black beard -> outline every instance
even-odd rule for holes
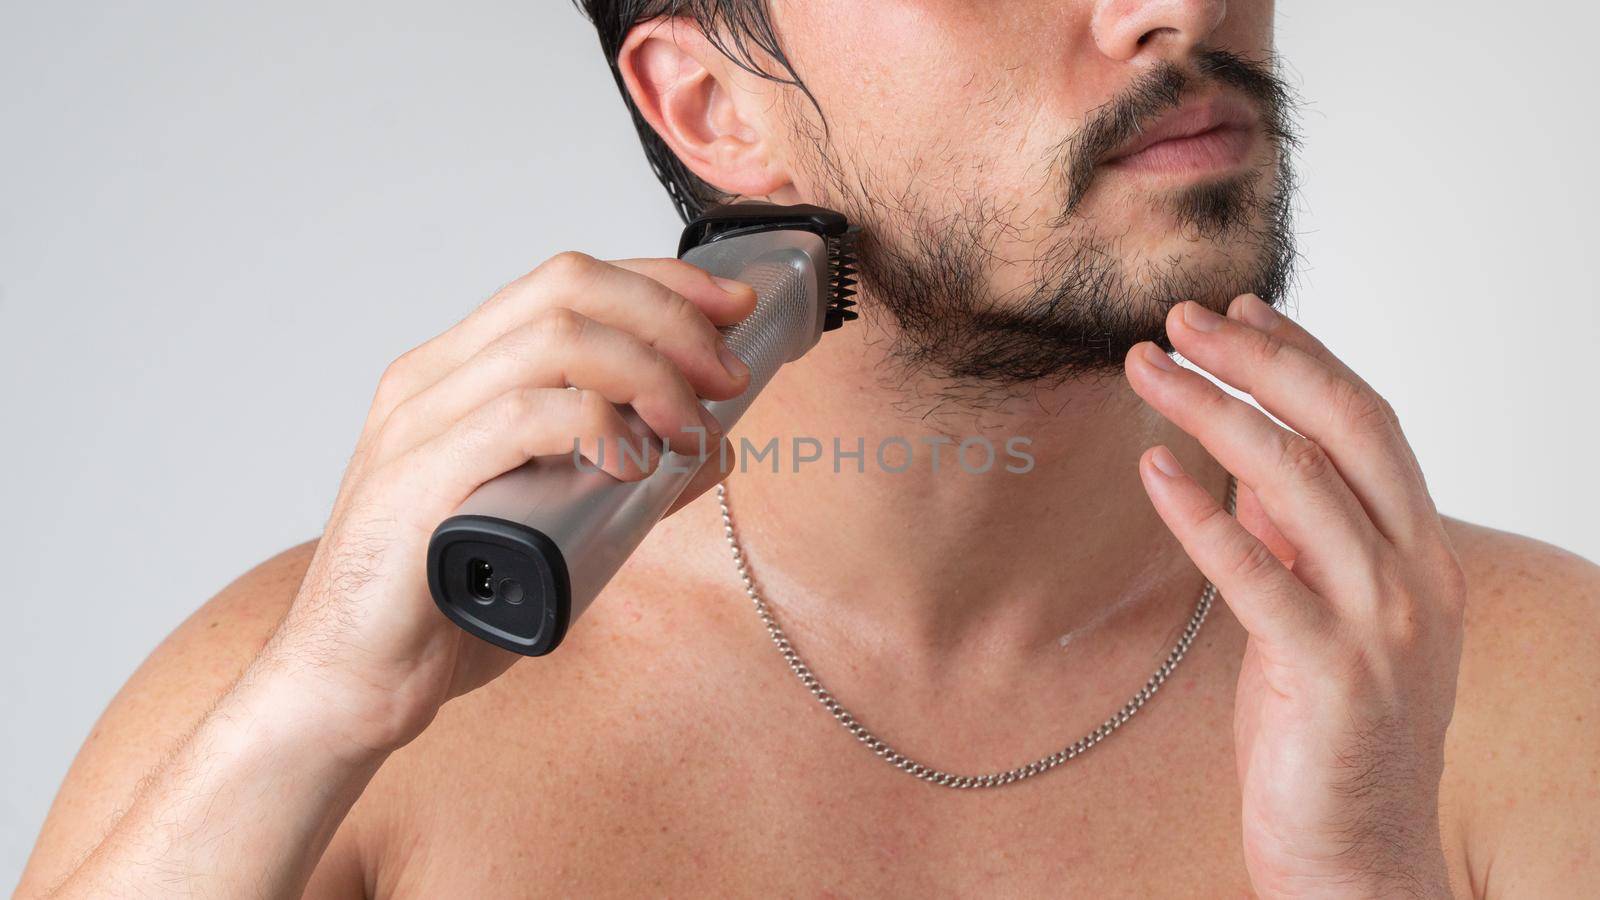
[[[1274,305],[1282,300],[1292,277],[1295,254],[1291,221],[1293,187],[1289,151],[1298,142],[1289,124],[1293,95],[1268,64],[1250,62],[1223,50],[1198,53],[1195,75],[1164,62],[1096,112],[1080,130],[1058,146],[1051,171],[1063,197],[1063,213],[1049,223],[1056,231],[1037,248],[1030,284],[1003,297],[988,297],[984,286],[996,239],[1011,225],[981,197],[966,198],[956,213],[935,217],[913,197],[877,189],[874,176],[860,170],[848,178],[824,152],[815,161],[820,204],[833,207],[864,226],[858,247],[863,317],[876,328],[885,312],[893,319],[891,355],[904,366],[903,376],[926,375],[945,382],[944,397],[974,403],[1011,393],[1015,387],[1118,376],[1130,347],[1148,339],[1170,351],[1163,318],[1172,305],[1191,298],[1220,311],[1238,294],[1252,291]],[[1166,196],[1155,213],[1176,218],[1188,239],[1226,245],[1231,261],[1216,266],[1185,266],[1181,255],[1135,265],[1120,256],[1116,239],[1092,235],[1076,208],[1094,180],[1098,160],[1209,82],[1237,89],[1256,103],[1265,137],[1273,146],[1271,169],[1196,185]]]

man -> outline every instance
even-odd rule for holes
[[[649,3],[587,2],[662,177],[685,214],[727,196],[831,205],[862,225],[862,321],[836,332],[776,380],[738,427],[740,437],[841,436],[846,449],[908,437],[917,464],[737,469],[726,478],[727,530],[711,465],[554,653],[525,663],[461,633],[434,610],[421,577],[427,535],[476,485],[530,457],[622,434],[613,403],[631,403],[656,432],[677,443],[703,422],[694,398],[736,396],[748,373],[719,354],[714,328],[748,314],[753,293],[673,261],[558,255],[386,371],[324,535],[249,572],[178,628],[122,690],[75,762],[22,881],[23,895],[519,896],[523,894],[1581,896],[1600,878],[1595,566],[1556,547],[1438,515],[1392,410],[1358,375],[1274,306],[1288,281],[1289,101],[1271,66],[1272,5],[1198,0]],[[968,436],[1027,437],[1028,472],[929,464],[928,449]],[[1169,348],[1252,396],[1293,432],[1169,359]],[[749,606],[757,597],[776,615],[776,637]],[[642,472],[614,454],[607,465],[624,479]],[[1201,621],[1208,580],[1220,594]]]

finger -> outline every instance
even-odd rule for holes
[[[1185,472],[1166,446],[1155,446],[1141,455],[1139,466],[1142,481],[1159,516],[1182,545],[1186,553],[1217,590],[1244,627],[1253,635],[1281,648],[1312,648],[1328,625],[1331,615],[1323,603],[1261,543]]]
[[[700,393],[715,400],[738,395],[747,384],[748,374],[742,363],[722,355],[718,324],[733,324],[749,314],[755,306],[755,290],[747,284],[712,277],[703,270],[680,260],[622,260],[611,264],[572,250],[552,257],[531,272],[506,286],[456,325],[403,356],[392,368],[395,382],[375,406],[387,411],[432,385],[492,341],[553,308],[566,307],[614,327],[641,334],[688,373]]]
[[[727,280],[724,286],[706,286],[715,279],[704,271],[678,260],[659,259],[655,260],[627,260],[606,264],[602,278],[618,281],[616,290],[602,286],[558,297],[553,302],[611,326],[634,334],[678,365],[699,395],[722,400],[736,396],[748,386],[748,367],[729,350],[716,326],[740,321],[754,306],[755,291],[748,285]]]
[[[449,508],[455,508],[478,486],[539,456],[569,456],[573,450],[573,435],[582,435],[584,457],[622,480],[635,480],[648,472],[613,450],[632,435],[614,405],[593,391],[522,387],[509,391],[478,407],[444,431],[384,463],[399,471],[396,478],[381,481],[423,490]],[[608,451],[598,455],[592,448],[604,440]]]
[[[664,352],[677,349],[685,338],[693,339],[685,350],[709,349],[706,388],[717,392],[716,397],[736,395],[741,385],[730,385],[726,367],[716,360],[717,326],[737,323],[754,309],[756,294],[750,285],[726,279],[718,279],[694,265],[675,259],[633,259],[601,261],[580,253],[570,252],[557,255],[482,306],[483,321],[464,331],[464,341],[483,335],[483,344],[556,306],[564,306],[612,326],[636,332],[652,343],[664,339]],[[697,372],[691,364],[685,371]]]
[[[1227,312],[1228,318],[1244,322],[1261,331],[1301,349],[1350,380],[1369,388],[1369,384],[1357,373],[1329,350],[1322,342],[1293,320],[1279,312],[1256,295],[1247,293],[1238,296],[1230,304]],[[1392,420],[1397,428],[1399,423],[1397,418]]]
[[[1124,363],[1131,385],[1152,407],[1201,442],[1214,458],[1253,491],[1279,530],[1296,548],[1296,573],[1317,591],[1363,590],[1371,581],[1369,570],[1380,537],[1361,505],[1316,443],[1277,425],[1251,405],[1228,394],[1200,374],[1180,366],[1148,340],[1133,347]]]
[[[1277,339],[1300,349],[1345,377],[1370,390],[1372,386],[1332,352],[1317,338],[1297,322],[1278,311],[1254,294],[1244,294],[1234,299],[1228,310],[1228,317],[1245,322]],[[1404,433],[1402,424],[1388,401],[1373,389],[1404,448],[1406,458],[1418,483],[1426,490],[1426,480],[1414,451]],[[1428,499],[1430,507],[1434,504],[1430,495]]]
[[[1432,533],[1438,518],[1421,482],[1415,477],[1414,456],[1394,425],[1387,403],[1364,382],[1334,368],[1296,345],[1255,327],[1242,317],[1222,317],[1196,303],[1188,302],[1176,306],[1168,315],[1168,332],[1176,349],[1221,380],[1253,396],[1264,409],[1323,448],[1378,530],[1396,544],[1407,545],[1420,533]]]
[[[749,283],[711,275],[703,269],[679,259],[665,258],[630,258],[611,260],[610,264],[642,275],[658,282],[694,302],[715,326],[728,326],[736,324],[753,312],[757,297],[754,287]]]
[[[693,453],[700,448],[700,430],[719,431],[680,372],[666,357],[631,335],[589,319],[569,309],[557,308],[495,341],[433,385],[398,407],[384,426],[384,443],[389,453],[401,452],[448,428],[478,406],[517,387],[592,389],[614,404],[628,404],[650,430],[680,452]],[[569,448],[575,435],[566,435]]]
[[[677,259],[623,259],[617,263],[605,263],[577,253],[564,253],[533,272],[543,276],[523,291],[511,291],[485,308],[484,319],[461,339],[469,343],[477,332],[499,337],[555,307],[567,307],[601,323],[633,333],[674,361],[702,395],[716,399],[738,396],[749,380],[749,369],[727,351],[716,325],[737,322],[755,308],[755,289],[744,283],[714,280],[707,272]],[[467,358],[448,353],[446,360]]]

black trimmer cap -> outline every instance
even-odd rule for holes
[[[803,228],[814,232],[825,238],[841,237],[849,228],[849,222],[843,214],[824,208],[808,204],[784,205],[761,201],[741,201],[709,207],[691,221],[683,230],[677,254],[680,258],[691,249],[729,235],[754,231]]]

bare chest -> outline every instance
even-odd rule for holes
[[[798,705],[789,715],[761,721],[711,709],[695,723],[669,709],[652,713],[619,709],[565,732],[553,728],[534,739],[508,741],[478,729],[449,729],[392,774],[386,792],[402,797],[377,880],[380,897],[436,897],[785,895],[790,896],[1250,896],[1239,843],[1238,794],[1225,727],[1185,714],[1187,729],[1129,726],[1085,756],[1042,776],[998,789],[957,791],[924,783],[881,762],[817,709]]]

